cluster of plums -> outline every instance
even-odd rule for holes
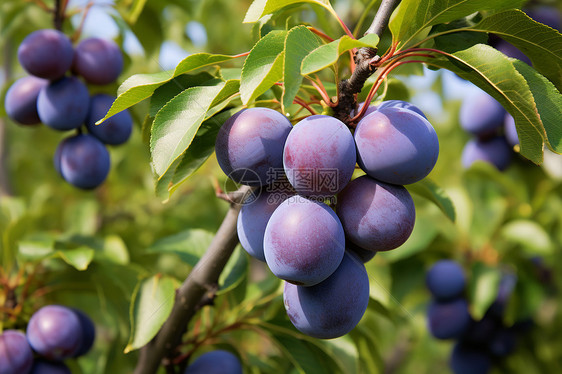
[[[185,370],[184,374],[242,374],[242,366],[237,356],[230,352],[223,350],[213,350],[205,353],[201,355],[192,363]]]
[[[515,275],[507,274],[501,279],[497,297],[481,319],[477,321],[472,318],[469,311],[469,306],[464,296],[466,284],[466,278],[462,268],[457,262],[449,260],[443,260],[434,264],[426,274],[426,284],[433,297],[427,311],[428,325],[431,334],[438,339],[457,339],[451,355],[450,362],[451,368],[455,374],[487,374],[495,363],[513,352],[516,348],[517,334],[525,330],[527,323],[517,323],[510,327],[504,326],[503,317],[508,301],[516,282]]]
[[[436,132],[419,109],[404,101],[387,101],[376,107],[370,107],[367,114],[358,123],[353,134],[343,122],[328,115],[311,115],[293,126],[284,115],[272,109],[258,107],[242,110],[227,120],[218,133],[215,148],[218,162],[224,172],[236,182],[258,187],[242,206],[238,221],[238,236],[243,247],[250,255],[266,263],[275,276],[286,281],[284,288],[284,304],[290,320],[297,329],[310,336],[325,339],[339,337],[351,331],[362,318],[369,300],[369,279],[363,263],[373,257],[377,251],[386,251],[399,247],[407,240],[413,229],[415,218],[415,207],[411,196],[402,185],[416,182],[428,175],[437,161],[439,146]],[[366,174],[351,181],[357,164]]]
[[[95,337],[95,327],[91,319],[82,311],[58,305],[50,305],[43,307],[33,314],[27,326],[26,334],[16,330],[6,330],[0,336],[0,374],[71,374],[70,369],[64,364],[64,360],[81,356],[87,353],[92,347]]]
[[[92,85],[106,85],[115,81],[123,69],[123,57],[119,48],[114,42],[98,38],[84,39],[74,48],[69,38],[58,30],[44,29],[33,32],[24,39],[18,49],[18,58],[21,65],[30,75],[19,79],[8,90],[5,99],[5,108],[8,115],[13,121],[23,125],[33,125],[42,123],[51,128],[60,131],[77,130],[77,134],[64,139],[59,145],[55,153],[54,160],[55,168],[68,183],[83,189],[93,189],[102,184],[110,171],[110,157],[105,145],[118,145],[127,141],[132,131],[132,118],[126,110],[113,116],[99,126],[94,125],[98,120],[104,117],[114,101],[114,97],[104,94],[90,95],[87,87],[79,78]],[[88,132],[83,131],[83,125]]]
[[[465,146],[462,153],[462,161],[463,167],[468,168],[476,161],[484,161],[494,166],[501,171],[505,170],[511,162],[513,151],[513,147],[519,143],[518,137],[515,125],[514,119],[502,106],[498,101],[483,91],[477,91],[475,94],[464,100],[460,110],[460,124],[463,129],[474,136]]]

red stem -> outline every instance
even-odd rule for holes
[[[340,17],[336,15],[338,21],[345,32],[350,38],[355,39],[356,39],[352,32],[349,29]]]
[[[310,27],[307,27],[310,31],[324,39],[330,42],[334,41],[334,39],[329,36],[321,31],[313,27],[309,26]]]

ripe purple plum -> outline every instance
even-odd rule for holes
[[[284,200],[273,213],[266,227],[264,239],[264,251],[266,262],[273,273],[279,278],[295,284],[309,286],[315,285],[329,277],[340,265],[345,251],[345,237],[343,228],[338,217],[326,204],[309,200],[300,196],[296,196]]]
[[[80,75],[89,83],[99,85],[105,85],[114,82],[123,70],[123,57],[119,47],[114,41],[97,38],[89,38],[81,41],[76,48],[74,60],[72,66],[73,71]]]
[[[432,335],[438,339],[449,339],[461,337],[470,325],[471,319],[468,308],[468,304],[466,300],[460,298],[449,301],[434,301],[429,305],[427,314],[428,316],[428,326]]]
[[[30,319],[27,329],[27,338],[33,350],[45,358],[58,361],[72,357],[80,349],[83,339],[82,327],[79,318],[74,311],[69,308],[58,305],[48,305],[38,310]]]
[[[465,345],[461,343],[457,343],[453,349],[450,361],[450,366],[454,374],[485,374],[490,371],[492,364],[491,359],[488,354],[484,351],[475,347]]]
[[[504,124],[504,133],[506,140],[510,146],[514,146],[519,144],[519,140],[515,124],[515,121],[512,115],[508,113],[507,112],[505,117]]]
[[[0,336],[0,374],[27,374],[31,369],[33,362],[33,353],[24,333],[14,330],[5,330]]]
[[[463,269],[457,262],[450,260],[441,260],[434,264],[426,274],[426,283],[428,288],[434,297],[438,300],[446,300],[455,298],[461,295],[464,291],[466,284],[466,278]]]
[[[197,358],[194,362],[187,367],[184,374],[242,374],[242,366],[238,357],[229,351],[221,350],[215,350],[203,354]]]
[[[368,109],[367,107],[365,114],[363,115],[366,116],[372,113],[378,109],[378,106],[373,105],[369,105]],[[366,102],[359,102],[357,106],[357,110],[353,110],[351,114],[353,116],[357,115],[362,108],[365,103]]]
[[[478,137],[485,138],[492,136],[503,123],[504,118],[506,111],[498,101],[484,91],[480,90],[475,94],[471,95],[463,101],[459,114],[461,127],[466,131]]]
[[[236,182],[252,186],[265,186],[274,182],[272,175],[278,174],[275,172],[283,168],[283,148],[288,135],[292,129],[291,122],[282,114],[269,108],[257,107],[242,110],[228,119],[219,130],[215,145],[216,156],[219,164],[224,173]]]
[[[238,237],[243,248],[253,257],[264,262],[266,261],[264,251],[264,237],[267,224],[271,216],[277,207],[285,200],[293,194],[282,190],[274,191],[269,191],[267,186],[261,191],[257,197],[253,195],[248,196],[243,204],[238,217],[237,226]]]
[[[89,103],[89,95],[87,87],[81,81],[75,77],[66,77],[53,82],[41,89],[37,101],[37,109],[39,117],[44,124],[56,130],[63,131],[75,129],[81,126],[85,119],[88,113]]]
[[[406,241],[413,230],[415,219],[415,207],[411,196],[407,190],[402,186],[388,184],[373,179],[367,176],[362,176],[349,183],[347,187],[338,195],[337,212],[345,232],[349,240],[363,249],[374,251],[387,251],[398,247]]]
[[[40,90],[48,84],[48,81],[43,79],[32,76],[27,76],[17,80],[8,90],[5,97],[5,106],[6,112],[9,118],[18,123],[24,125],[32,125],[39,124],[41,121],[37,112],[37,100]]]
[[[74,355],[74,357],[82,356],[88,352],[92,348],[95,338],[95,326],[93,322],[88,315],[81,311],[82,310],[74,309],[73,310],[79,319],[82,331],[82,341],[78,350]]]
[[[71,67],[74,55],[74,51],[70,39],[60,31],[49,29],[41,29],[30,34],[23,40],[18,49],[18,59],[23,68],[30,74],[41,78],[53,80],[62,77]]]
[[[114,145],[119,145],[125,143],[129,138],[132,132],[133,124],[133,120],[130,114],[126,109],[112,116],[99,125],[94,124],[99,120],[104,117],[116,98],[109,95],[103,94],[98,94],[91,97],[89,111],[85,121],[86,126],[89,132],[105,144]]]
[[[560,11],[556,7],[552,6],[539,6],[529,10],[525,12],[536,21],[544,24],[556,30],[560,31],[562,24],[562,17]]]
[[[343,189],[350,180],[355,168],[356,160],[356,149],[351,133],[344,123],[333,117],[322,115],[313,115],[298,122],[288,137],[284,148],[283,161],[285,172],[291,184],[299,194],[305,196],[324,197],[333,196]]]
[[[338,269],[326,280],[312,287],[299,286],[286,282],[284,288],[284,305],[291,322],[297,329],[305,334],[316,338],[327,339],[337,338],[348,333],[358,324],[366,310],[369,299],[369,278],[364,266],[355,256],[346,253]]]
[[[56,362],[39,359],[37,359],[34,363],[32,368],[30,374],[71,374],[70,370],[64,363],[60,362]]]
[[[507,143],[505,137],[497,137],[483,141],[476,139],[470,140],[465,146],[462,153],[462,164],[464,168],[469,168],[475,161],[484,161],[494,166],[501,171],[505,170],[510,164],[512,156],[512,152],[511,148]]]
[[[426,177],[432,170],[437,160],[439,152],[439,144],[437,136],[433,127],[425,118],[411,110],[395,107],[380,108],[375,112],[363,118],[358,124],[354,135],[357,146],[358,164],[368,175],[383,182],[401,185],[414,183]]]
[[[65,139],[60,143],[55,153],[54,160],[55,168],[67,182],[77,187],[84,189],[93,189],[102,184],[109,172],[110,166],[110,158],[109,153],[104,145],[96,138],[88,134],[79,134]]]
[[[378,109],[387,108],[393,108],[391,107],[407,109],[419,114],[426,119],[427,119],[426,115],[416,106],[406,101],[400,100],[390,100],[386,101],[383,101],[378,107]]]

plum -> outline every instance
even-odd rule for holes
[[[14,121],[23,125],[32,125],[39,124],[41,121],[37,112],[37,100],[40,90],[48,84],[48,81],[43,79],[32,76],[28,76],[18,79],[8,90],[5,97],[5,107],[7,115]]]
[[[462,164],[464,168],[469,168],[475,161],[484,161],[494,166],[501,171],[505,170],[510,164],[512,156],[512,152],[511,148],[507,143],[504,137],[499,136],[488,140],[483,141],[476,139],[470,140],[465,146],[462,153]]]
[[[367,176],[362,176],[349,183],[347,187],[338,195],[337,212],[348,239],[356,245],[364,249],[374,251],[387,251],[398,247],[406,241],[412,232],[415,221],[415,207],[411,195],[403,186],[393,185],[377,181]]]
[[[114,145],[124,144],[129,138],[132,132],[133,120],[130,114],[126,109],[110,117],[100,125],[94,124],[99,120],[104,117],[114,102],[115,98],[109,95],[103,94],[98,94],[90,97],[90,104],[88,114],[85,121],[86,126],[89,132],[105,144]]]
[[[27,339],[33,350],[42,356],[51,360],[63,360],[74,356],[81,346],[83,339],[82,327],[79,318],[74,311],[69,308],[58,305],[49,305],[43,307],[33,314],[29,322],[27,329]]]
[[[397,108],[401,108],[410,110],[417,113],[426,119],[427,119],[426,115],[416,106],[406,101],[400,100],[388,100],[380,103],[378,107],[378,109],[395,107]]]
[[[109,172],[110,166],[110,158],[109,153],[103,144],[96,138],[88,134],[80,134],[65,139],[60,143],[55,153],[54,160],[55,168],[67,182],[77,187],[84,189],[93,189],[102,184]]]
[[[507,143],[512,147],[519,144],[519,140],[515,124],[515,121],[512,115],[508,113],[507,112],[504,121],[504,133]]]
[[[453,349],[450,361],[450,366],[454,374],[485,374],[490,371],[492,364],[491,360],[488,354],[484,351],[475,347],[469,346],[458,342]]]
[[[449,301],[434,301],[430,303],[427,314],[428,316],[428,326],[430,331],[433,336],[439,339],[449,339],[461,337],[470,325],[471,319],[468,308],[468,304],[466,300],[460,298]]]
[[[326,197],[334,195],[343,189],[350,180],[355,169],[356,159],[356,149],[351,133],[344,123],[333,117],[322,115],[314,115],[304,119],[297,123],[289,135],[285,144],[283,156],[283,164],[287,177],[297,193],[304,196]]]
[[[35,31],[27,36],[22,42],[18,49],[18,58],[21,65],[29,74],[42,78],[51,80],[61,78],[71,67],[74,55],[74,51],[70,39],[60,31],[49,29],[44,29]]]
[[[0,336],[0,374],[26,374],[30,372],[33,362],[33,353],[24,333],[14,330],[5,330]]]
[[[41,89],[37,101],[37,109],[39,117],[44,124],[56,130],[63,131],[75,129],[81,126],[87,116],[89,107],[89,95],[87,87],[81,81],[75,77],[66,77],[56,81],[52,82]]]
[[[97,38],[89,38],[81,41],[76,47],[74,59],[72,66],[73,71],[83,77],[89,83],[100,85],[105,85],[114,82],[123,70],[123,57],[118,45],[114,41]]]
[[[300,196],[296,196],[287,199],[280,204],[271,216],[265,230],[264,243],[264,251],[266,262],[271,270],[277,277],[295,284],[310,286],[318,283],[326,279],[337,269],[341,262],[345,251],[345,237],[343,228],[338,217],[326,204],[309,200]]]
[[[426,177],[431,171],[436,163],[439,152],[439,144],[437,136],[431,124],[423,117],[412,110],[395,107],[380,108],[361,120],[357,125],[354,136],[357,147],[358,164],[368,175],[383,182],[402,185],[414,183]]]
[[[466,131],[478,137],[484,138],[488,138],[494,134],[503,123],[506,111],[498,101],[484,91],[480,90],[466,98],[463,102],[459,114],[461,127]]]
[[[82,356],[88,352],[92,348],[95,338],[95,326],[93,322],[87,314],[78,309],[73,309],[73,310],[79,319],[82,330],[82,341],[78,350],[74,355],[74,357]]]
[[[426,278],[426,283],[428,288],[434,297],[438,300],[442,300],[453,299],[463,294],[466,284],[466,278],[463,269],[457,262],[450,260],[441,260],[434,264],[427,273]]]
[[[184,374],[242,374],[242,366],[238,357],[229,351],[221,350],[215,350],[203,354],[197,358],[194,362],[187,367]]]
[[[64,363],[60,362],[56,362],[39,359],[37,359],[34,363],[32,368],[30,374],[71,374],[70,370]]]
[[[366,310],[369,300],[369,278],[364,266],[355,256],[346,253],[338,269],[324,281],[314,286],[308,287],[299,286],[286,282],[284,288],[284,305],[292,324],[300,331],[305,334],[316,338],[327,339],[337,338],[348,333],[358,324]]]
[[[216,156],[219,164],[224,173],[236,182],[253,186],[264,186],[272,183],[272,173],[283,167],[283,148],[288,135],[292,128],[290,121],[282,114],[274,110],[267,108],[258,107],[241,110],[228,119],[219,130],[215,145]]]

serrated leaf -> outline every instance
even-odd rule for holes
[[[431,26],[455,20],[479,11],[498,11],[520,7],[526,1],[522,0],[402,0],[390,19],[389,26],[393,36],[393,40],[399,42],[399,46],[406,45],[417,35],[423,30]]]
[[[405,186],[410,192],[425,198],[432,202],[453,222],[455,221],[456,215],[454,206],[452,201],[443,189],[435,183],[427,178],[424,179],[416,183]]]
[[[157,241],[147,249],[148,252],[159,253],[172,253],[176,255],[184,262],[193,267],[199,260],[210,244],[214,236],[212,233],[202,229],[189,229],[168,237],[163,238]]]
[[[283,75],[284,48],[285,44],[286,31],[275,30],[269,33],[256,43],[250,52],[243,66],[240,85],[240,90],[242,102],[246,104],[265,92],[278,81],[282,79]]]
[[[538,111],[548,139],[548,144],[555,152],[562,153],[562,128],[561,124],[562,114],[562,95],[554,86],[551,82],[525,63],[516,60],[513,64],[516,69],[525,79],[531,91]]]
[[[358,40],[353,39],[346,35],[334,41],[319,47],[306,56],[302,62],[301,70],[303,75],[307,75],[323,69],[336,63],[340,55],[349,50],[356,48],[367,47],[376,48],[380,38],[374,34],[369,34]]]
[[[235,58],[235,56],[208,54],[210,53],[197,53],[187,57],[179,63],[174,71],[167,71],[150,74],[140,74],[134,75],[125,81],[118,89],[118,96],[105,117],[98,121],[98,125],[113,115],[136,104],[152,95],[156,89],[173,78],[199,68],[221,63]]]
[[[144,346],[156,335],[168,317],[173,307],[175,299],[175,283],[172,278],[156,275],[140,282],[134,290],[130,308],[131,330],[131,334],[129,342],[124,351],[126,353]]]
[[[282,101],[283,111],[291,105],[299,89],[303,79],[301,72],[301,62],[310,52],[322,45],[321,40],[304,26],[297,26],[289,31],[285,40],[284,72],[283,77],[284,83]]]
[[[554,246],[547,232],[538,224],[532,221],[526,220],[518,220],[507,223],[502,229],[501,234],[506,240],[521,245],[524,251],[533,255],[547,255],[553,253]]]
[[[562,88],[562,35],[554,29],[535,21],[523,12],[519,10],[510,10],[504,12],[498,13],[485,18],[478,24],[470,28],[472,31],[490,32],[499,36],[514,45],[530,58],[535,68],[542,74],[551,80],[560,91]]]
[[[86,270],[93,259],[95,251],[91,248],[83,246],[78,248],[66,250],[60,250],[56,251],[56,255],[59,257],[69,265],[81,271]]]
[[[194,86],[205,85],[204,82],[211,81],[211,85],[217,84],[211,80],[215,79],[209,72],[202,72],[197,74],[184,74],[174,78],[156,89],[150,98],[150,103],[149,116],[154,117],[162,107],[174,97],[183,91]]]
[[[200,86],[189,88],[169,101],[158,113],[154,120],[150,143],[151,147],[152,163],[154,170],[159,177],[163,176],[170,167],[185,151],[190,145],[211,106],[238,91],[239,87],[239,81],[229,81],[220,83],[215,86]]]
[[[270,14],[282,8],[293,4],[302,3],[310,3],[319,5],[325,8],[333,14],[335,13],[329,1],[330,0],[255,0],[250,6],[246,14],[243,23],[252,23],[256,22],[265,15]]]
[[[479,44],[465,50],[456,52],[447,56],[448,59],[432,59],[431,64],[451,70],[461,77],[470,81],[485,91],[501,103],[504,108],[514,117],[520,141],[521,154],[525,157],[537,164],[541,164],[543,157],[543,145],[547,138],[545,129],[540,119],[532,93],[526,80],[515,68],[512,60],[490,46]]]

